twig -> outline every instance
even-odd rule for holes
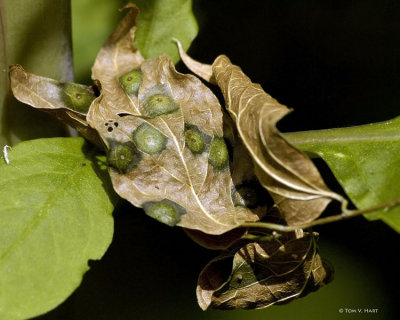
[[[294,231],[298,229],[306,229],[315,226],[325,224],[342,220],[354,217],[359,215],[378,210],[388,208],[395,206],[400,205],[400,198],[390,201],[386,203],[365,209],[351,210],[346,210],[340,214],[332,216],[321,218],[310,222],[305,224],[293,226],[288,226],[277,224],[265,222],[251,222],[243,223],[240,227],[253,228],[262,228],[266,229],[279,231],[284,232],[289,232]]]

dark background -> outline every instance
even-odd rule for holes
[[[200,62],[211,63],[217,55],[224,53],[254,81],[260,83],[267,92],[296,111],[280,122],[279,127],[283,132],[349,126],[387,120],[399,115],[400,85],[400,1],[369,0],[351,1],[277,1],[198,0],[193,4],[200,30],[188,53]],[[397,256],[400,251],[398,234],[379,221],[369,222],[362,217],[315,228],[320,235],[321,254],[332,262],[336,270],[334,281],[319,291],[287,305],[252,311],[204,312],[196,305],[195,288],[198,274],[208,261],[219,253],[195,245],[179,228],[169,228],[145,216],[142,211],[122,201],[115,212],[115,233],[113,243],[101,261],[90,262],[91,269],[85,276],[82,284],[70,298],[56,309],[37,320],[82,319],[89,320],[116,319],[244,319],[400,319],[397,290],[399,286]],[[360,308],[379,309],[376,314],[338,313],[340,308],[356,309]],[[318,162],[327,181],[334,190],[341,191],[323,162]],[[186,73],[186,68],[180,63],[177,69]]]

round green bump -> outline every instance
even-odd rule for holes
[[[162,201],[154,203],[150,203],[146,205],[144,205],[144,209],[147,215],[159,221],[170,226],[175,226],[180,220],[180,215],[177,209],[170,203]]]
[[[153,154],[161,152],[166,147],[167,137],[162,133],[158,130],[152,126],[146,123],[142,123],[134,132],[133,135],[133,139],[138,149],[143,152],[149,154]]]
[[[121,76],[120,75],[119,81],[125,92],[129,95],[138,95],[139,88],[141,84],[142,80],[142,74],[140,69],[135,69]]]
[[[198,131],[191,129],[185,131],[185,138],[186,144],[191,151],[196,154],[200,154],[204,151],[205,145],[204,141],[201,135]]]
[[[86,114],[87,113],[92,102],[96,98],[90,87],[70,82],[66,82],[63,86],[63,93],[64,101],[67,105],[67,107],[78,112]]]
[[[125,173],[135,166],[140,160],[139,154],[137,153],[133,144],[115,144],[111,146],[111,147],[107,155],[107,161],[109,165],[113,167],[121,173]]]
[[[228,165],[229,161],[229,156],[227,147],[225,142],[223,138],[219,137],[214,137],[211,142],[209,152],[209,156],[208,160],[211,165],[216,169],[220,169],[219,170],[223,169]]]
[[[233,289],[238,289],[243,288],[247,286],[256,282],[257,282],[256,269],[256,265],[249,264],[246,260],[245,262],[241,263],[239,267],[235,270],[233,270],[232,276],[230,281],[229,283],[229,287]]]
[[[170,96],[163,94],[156,94],[151,96],[147,99],[147,100],[144,105],[144,108],[149,116],[151,117],[155,117],[162,114],[166,114],[171,113],[175,111],[179,108],[178,104],[176,104]]]

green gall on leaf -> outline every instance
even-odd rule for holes
[[[87,113],[92,102],[96,97],[91,87],[83,85],[70,82],[63,83],[63,97],[65,104],[66,102],[67,107],[75,111],[85,114]]]
[[[211,165],[216,169],[221,170],[228,166],[229,160],[229,156],[228,149],[224,140],[224,138],[220,137],[214,137],[211,142],[209,152],[209,156],[208,160]]]
[[[124,143],[123,144],[114,142],[110,145],[110,149],[107,154],[107,161],[109,165],[121,173],[126,173],[134,167],[140,162],[141,157],[134,144],[130,142]]]
[[[144,108],[148,116],[152,118],[164,114],[168,114],[173,112],[179,109],[179,105],[168,95],[162,94],[158,93],[160,94],[155,94],[149,97],[146,101],[144,105]]]
[[[131,71],[121,76],[120,75],[119,81],[125,92],[129,95],[133,95],[137,96],[142,80],[142,74],[140,69],[135,69]]]
[[[248,286],[257,282],[257,278],[255,274],[256,266],[256,264],[253,264],[253,266],[244,260],[237,268],[238,269],[233,270],[231,277],[226,286],[231,289],[239,289],[244,288]],[[259,269],[261,268],[256,268]]]
[[[179,223],[182,215],[186,213],[186,210],[182,207],[174,202],[167,199],[163,199],[162,201],[158,202],[148,202],[143,204],[143,207],[147,215],[159,221],[160,222],[172,227]]]
[[[192,153],[196,154],[200,154],[204,151],[205,147],[205,144],[202,133],[197,129],[195,128],[192,128],[185,130],[185,134],[184,132],[186,146],[190,149]]]
[[[134,131],[133,136],[133,140],[139,150],[150,155],[158,153],[165,149],[167,141],[167,137],[164,134],[154,127],[147,123],[143,123]]]

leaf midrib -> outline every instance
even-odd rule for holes
[[[179,154],[179,157],[185,169],[185,171],[187,175],[189,183],[188,187],[190,188],[192,193],[195,198],[198,205],[204,214],[212,221],[218,224],[223,225],[228,225],[220,222],[222,221],[220,221],[216,220],[206,209],[201,202],[199,198],[194,189],[193,183],[191,177],[191,176],[187,167],[185,159],[183,155],[183,151],[180,147],[179,143],[170,127],[167,122],[163,119],[162,120],[163,122],[170,132],[170,133],[173,138],[174,144],[175,144]],[[183,119],[183,114],[182,117]]]
[[[307,145],[318,144],[351,143],[356,142],[369,141],[367,142],[395,141],[400,140],[400,125],[397,125],[399,118],[385,122],[351,127],[317,130],[313,130],[300,132],[286,133],[282,135],[293,144],[299,147]]]
[[[288,172],[296,178],[301,183],[292,183],[289,181],[284,179],[270,170],[266,163],[257,157],[253,159],[262,169],[266,173],[275,180],[287,187],[297,191],[305,193],[308,195],[307,200],[315,199],[323,197],[330,198],[334,198],[334,194],[319,187],[309,181],[303,176],[283,163],[281,159],[277,158],[275,154],[268,148],[264,148],[275,162],[284,170]],[[249,82],[240,94],[239,97],[239,106],[243,103],[242,99],[248,89],[256,89],[258,93],[253,95],[245,104],[244,106],[238,108],[237,117],[236,121],[240,135],[242,138],[244,143],[249,151],[253,149],[252,145],[246,138],[246,133],[242,130],[241,121],[241,116],[247,112],[250,105],[252,105],[252,100],[259,96],[266,94],[262,89],[256,87],[253,83]],[[232,85],[233,89],[228,89],[229,101],[231,107],[232,93],[236,88],[230,82],[240,78],[238,75],[235,79],[234,74],[235,70],[230,70],[230,74],[228,87]],[[260,116],[259,123],[259,131],[262,120]],[[262,108],[266,107],[268,103],[264,103],[261,107]],[[262,139],[262,135],[260,131],[258,134],[261,140]],[[284,194],[280,194],[284,197],[288,196]],[[304,200],[305,196],[300,199]],[[242,72],[237,70],[236,70],[236,72]],[[265,185],[264,187],[268,189]],[[260,114],[261,116],[261,109]]]

